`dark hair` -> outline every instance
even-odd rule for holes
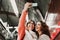
[[[27,27],[30,22],[31,24],[31,21],[33,22],[34,26],[35,26],[35,22],[33,21],[34,20],[29,20],[26,25]],[[32,31],[36,32],[35,31],[35,27],[34,28]]]
[[[42,34],[46,34],[47,35],[51,38],[49,30],[49,28],[45,22],[40,21],[41,23],[41,30]],[[37,35],[38,37],[38,34]]]

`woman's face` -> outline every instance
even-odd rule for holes
[[[38,21],[35,28],[38,33],[41,29],[41,23],[39,22]]]
[[[28,30],[33,30],[34,29],[34,25],[32,20],[28,25]]]

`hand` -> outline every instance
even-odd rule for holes
[[[28,8],[31,8],[32,3],[27,2],[24,7],[24,10],[28,10]]]

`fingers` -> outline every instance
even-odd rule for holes
[[[28,2],[24,5],[29,7],[33,4]]]
[[[24,7],[25,10],[28,10],[28,8],[31,8],[32,4],[32,3],[27,2]]]

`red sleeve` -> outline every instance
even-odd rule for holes
[[[23,11],[19,20],[18,31],[18,40],[23,40],[24,34],[25,36],[25,22],[26,16],[28,12],[27,11]]]

